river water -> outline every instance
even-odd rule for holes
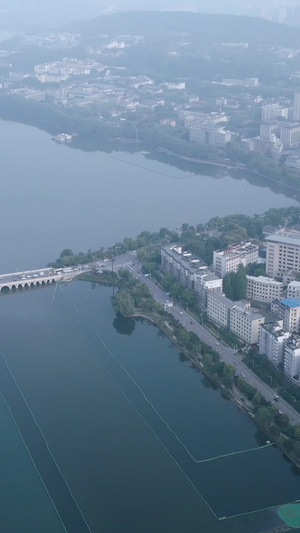
[[[224,173],[223,169],[181,162],[160,154],[161,161],[157,161],[149,156],[119,152],[88,152],[55,143],[49,135],[34,128],[19,124],[0,121],[1,193],[0,228],[4,252],[1,259],[1,271],[12,271],[34,267],[38,268],[57,258],[64,248],[71,248],[75,252],[111,245],[125,237],[134,237],[143,230],[157,231],[162,227],[173,229],[187,222],[191,224],[204,223],[211,217],[237,213],[247,214],[262,213],[269,208],[299,204],[293,191],[271,190],[268,182],[263,182],[252,176],[238,173],[233,177]],[[210,174],[200,174],[199,170]],[[179,169],[172,164],[177,162]]]
[[[299,499],[300,481],[298,472],[274,446],[258,449],[267,443],[249,419],[181,359],[179,353],[157,329],[146,322],[116,318],[111,305],[112,289],[75,281],[68,285],[1,297],[0,380],[1,451],[2,455],[0,490],[3,512],[0,516],[0,530],[8,533],[64,531],[63,522],[69,532],[193,532],[260,532],[278,524],[276,509],[247,514]],[[0,121],[2,199],[0,217],[2,240],[2,271],[43,265],[57,256],[63,247],[72,247],[76,251],[109,245],[126,236],[134,236],[144,229],[156,230],[163,226],[173,228],[185,222],[204,222],[212,216],[236,212],[251,214],[273,207],[298,204],[293,193],[273,190],[243,174],[226,175],[218,169],[205,168],[206,175],[200,174],[198,167],[182,162],[176,167],[165,155],[160,162],[142,154],[90,152],[55,144],[48,135],[33,128]]]

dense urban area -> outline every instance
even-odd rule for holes
[[[284,184],[299,188],[300,166],[300,41],[297,29],[263,20],[240,17],[183,13],[150,13],[146,18],[138,12],[112,15],[71,25],[64,30],[45,33],[17,35],[1,43],[0,58],[0,90],[1,118],[19,121],[37,126],[53,134],[56,140],[95,149],[110,141],[120,140],[133,150],[140,150],[143,145],[148,149],[160,149],[179,156],[227,166],[240,166]]]
[[[124,316],[133,316],[141,314],[153,320],[174,341],[192,357],[192,361],[211,376],[221,387],[229,391],[236,387],[254,407],[255,419],[294,459],[300,459],[300,446],[298,440],[299,421],[290,421],[289,416],[276,407],[279,397],[291,405],[292,409],[300,411],[300,208],[292,207],[278,210],[272,209],[264,214],[251,217],[236,215],[211,219],[206,225],[200,224],[196,227],[183,224],[181,228],[173,232],[163,228],[157,233],[143,232],[135,239],[126,238],[110,249],[76,255],[70,250],[64,250],[58,260],[50,266],[67,272],[80,263],[91,262],[93,272],[84,274],[83,278],[119,286],[119,291],[114,301],[115,309]],[[237,369],[238,356],[242,356],[245,365],[273,390],[273,401],[267,400]],[[162,288],[166,297],[164,301],[156,302],[144,281],[149,278]],[[214,337],[213,347],[206,344],[189,324],[202,324]],[[237,358],[226,362],[219,360],[220,343],[231,347]],[[133,271],[129,271],[125,262],[114,269],[115,260],[129,253],[135,257]],[[182,313],[171,315],[178,305],[189,313],[182,319]],[[140,279],[135,279],[140,271]]]

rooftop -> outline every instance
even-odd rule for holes
[[[297,246],[300,246],[300,232],[292,229],[285,228],[271,235],[265,236],[265,240],[269,242],[274,242],[278,243],[289,244]]]
[[[280,299],[279,302],[283,305],[290,308],[299,307],[300,307],[300,299],[298,298],[289,298],[287,299]]]
[[[264,276],[258,276],[258,277],[247,275],[247,279],[255,281],[261,283],[266,283],[281,287],[284,284],[281,282],[277,281],[272,278]],[[300,283],[299,284],[300,286]]]

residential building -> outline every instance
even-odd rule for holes
[[[261,276],[256,277],[247,275],[247,298],[251,300],[255,300],[259,302],[264,302],[269,303],[276,299],[280,298],[283,288],[283,282],[276,281],[272,278]]]
[[[277,323],[265,323],[261,325],[260,331],[259,350],[260,354],[265,355],[270,361],[273,365],[278,365],[284,361],[285,345],[289,340],[291,333],[283,331],[282,326],[282,321],[278,321]]]
[[[230,310],[236,303],[225,297],[224,293],[214,292],[210,292],[207,296],[207,316],[213,321],[217,323],[220,327],[230,328]]]
[[[194,283],[194,288],[197,294],[198,299],[200,304],[203,309],[207,309],[207,297],[210,292],[214,291],[222,292],[223,280],[215,275],[210,270],[202,274],[195,274]]]
[[[268,123],[262,123],[260,126],[260,137],[262,140],[269,141],[273,142],[274,138],[274,134],[275,136],[279,131],[279,127],[277,122],[270,122]]]
[[[190,136],[190,140],[197,142],[201,144],[215,146],[224,146],[231,141],[231,133],[223,128],[213,125],[203,124],[201,125],[196,125],[189,128]]]
[[[244,307],[239,307],[239,302],[230,310],[230,331],[234,333],[248,344],[256,344],[259,342],[260,334],[260,326],[265,322],[265,317],[260,311],[252,309],[248,309]]]
[[[294,94],[293,113],[293,120],[299,122],[300,122],[300,90],[296,90]]]
[[[300,329],[300,298],[287,298],[289,299],[274,300],[271,305],[271,310],[279,319],[283,321],[283,327],[284,331],[288,331],[292,333],[299,333]]]
[[[266,272],[270,277],[274,277],[282,279],[285,272],[292,271],[300,272],[300,232],[286,228],[284,228],[273,234],[266,236],[265,239],[267,243],[266,268]]]
[[[195,274],[207,271],[208,267],[198,258],[188,251],[184,252],[179,244],[166,244],[161,249],[161,261],[164,272],[172,274],[174,278],[188,288],[194,289]]]
[[[261,112],[261,118],[262,122],[271,121],[272,121],[278,118],[283,118],[288,119],[288,108],[281,107],[280,105],[276,104],[271,104],[263,106],[262,105]]]
[[[296,381],[299,383],[300,365],[300,337],[297,335],[293,335],[290,341],[285,345],[284,362],[284,371],[287,377]]]
[[[238,301],[234,302],[225,297],[225,295],[219,292],[209,292],[207,296],[207,313],[208,317],[222,327],[228,328],[230,331],[234,333],[244,341],[249,344],[254,344],[258,343],[260,334],[260,326],[264,323],[265,319],[264,315],[259,311],[252,309],[250,303],[245,301]]]
[[[229,246],[228,249],[215,251],[213,253],[213,267],[216,274],[222,278],[227,274],[231,272],[237,272],[240,264],[245,266],[250,263],[258,262],[259,258],[259,246],[255,245],[250,242],[246,242],[235,246]]]
[[[280,139],[282,142],[284,150],[285,149],[295,148],[300,146],[300,123],[296,122],[298,123],[293,123],[285,124],[280,127]]]
[[[293,281],[291,282],[290,282],[287,288],[287,298],[300,298],[300,282],[298,281]]]

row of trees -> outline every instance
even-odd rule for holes
[[[266,383],[274,388],[276,388],[283,385],[285,378],[283,372],[279,370],[265,357],[260,354],[254,350],[250,350],[247,354],[244,359],[244,361],[251,370],[256,374]]]

